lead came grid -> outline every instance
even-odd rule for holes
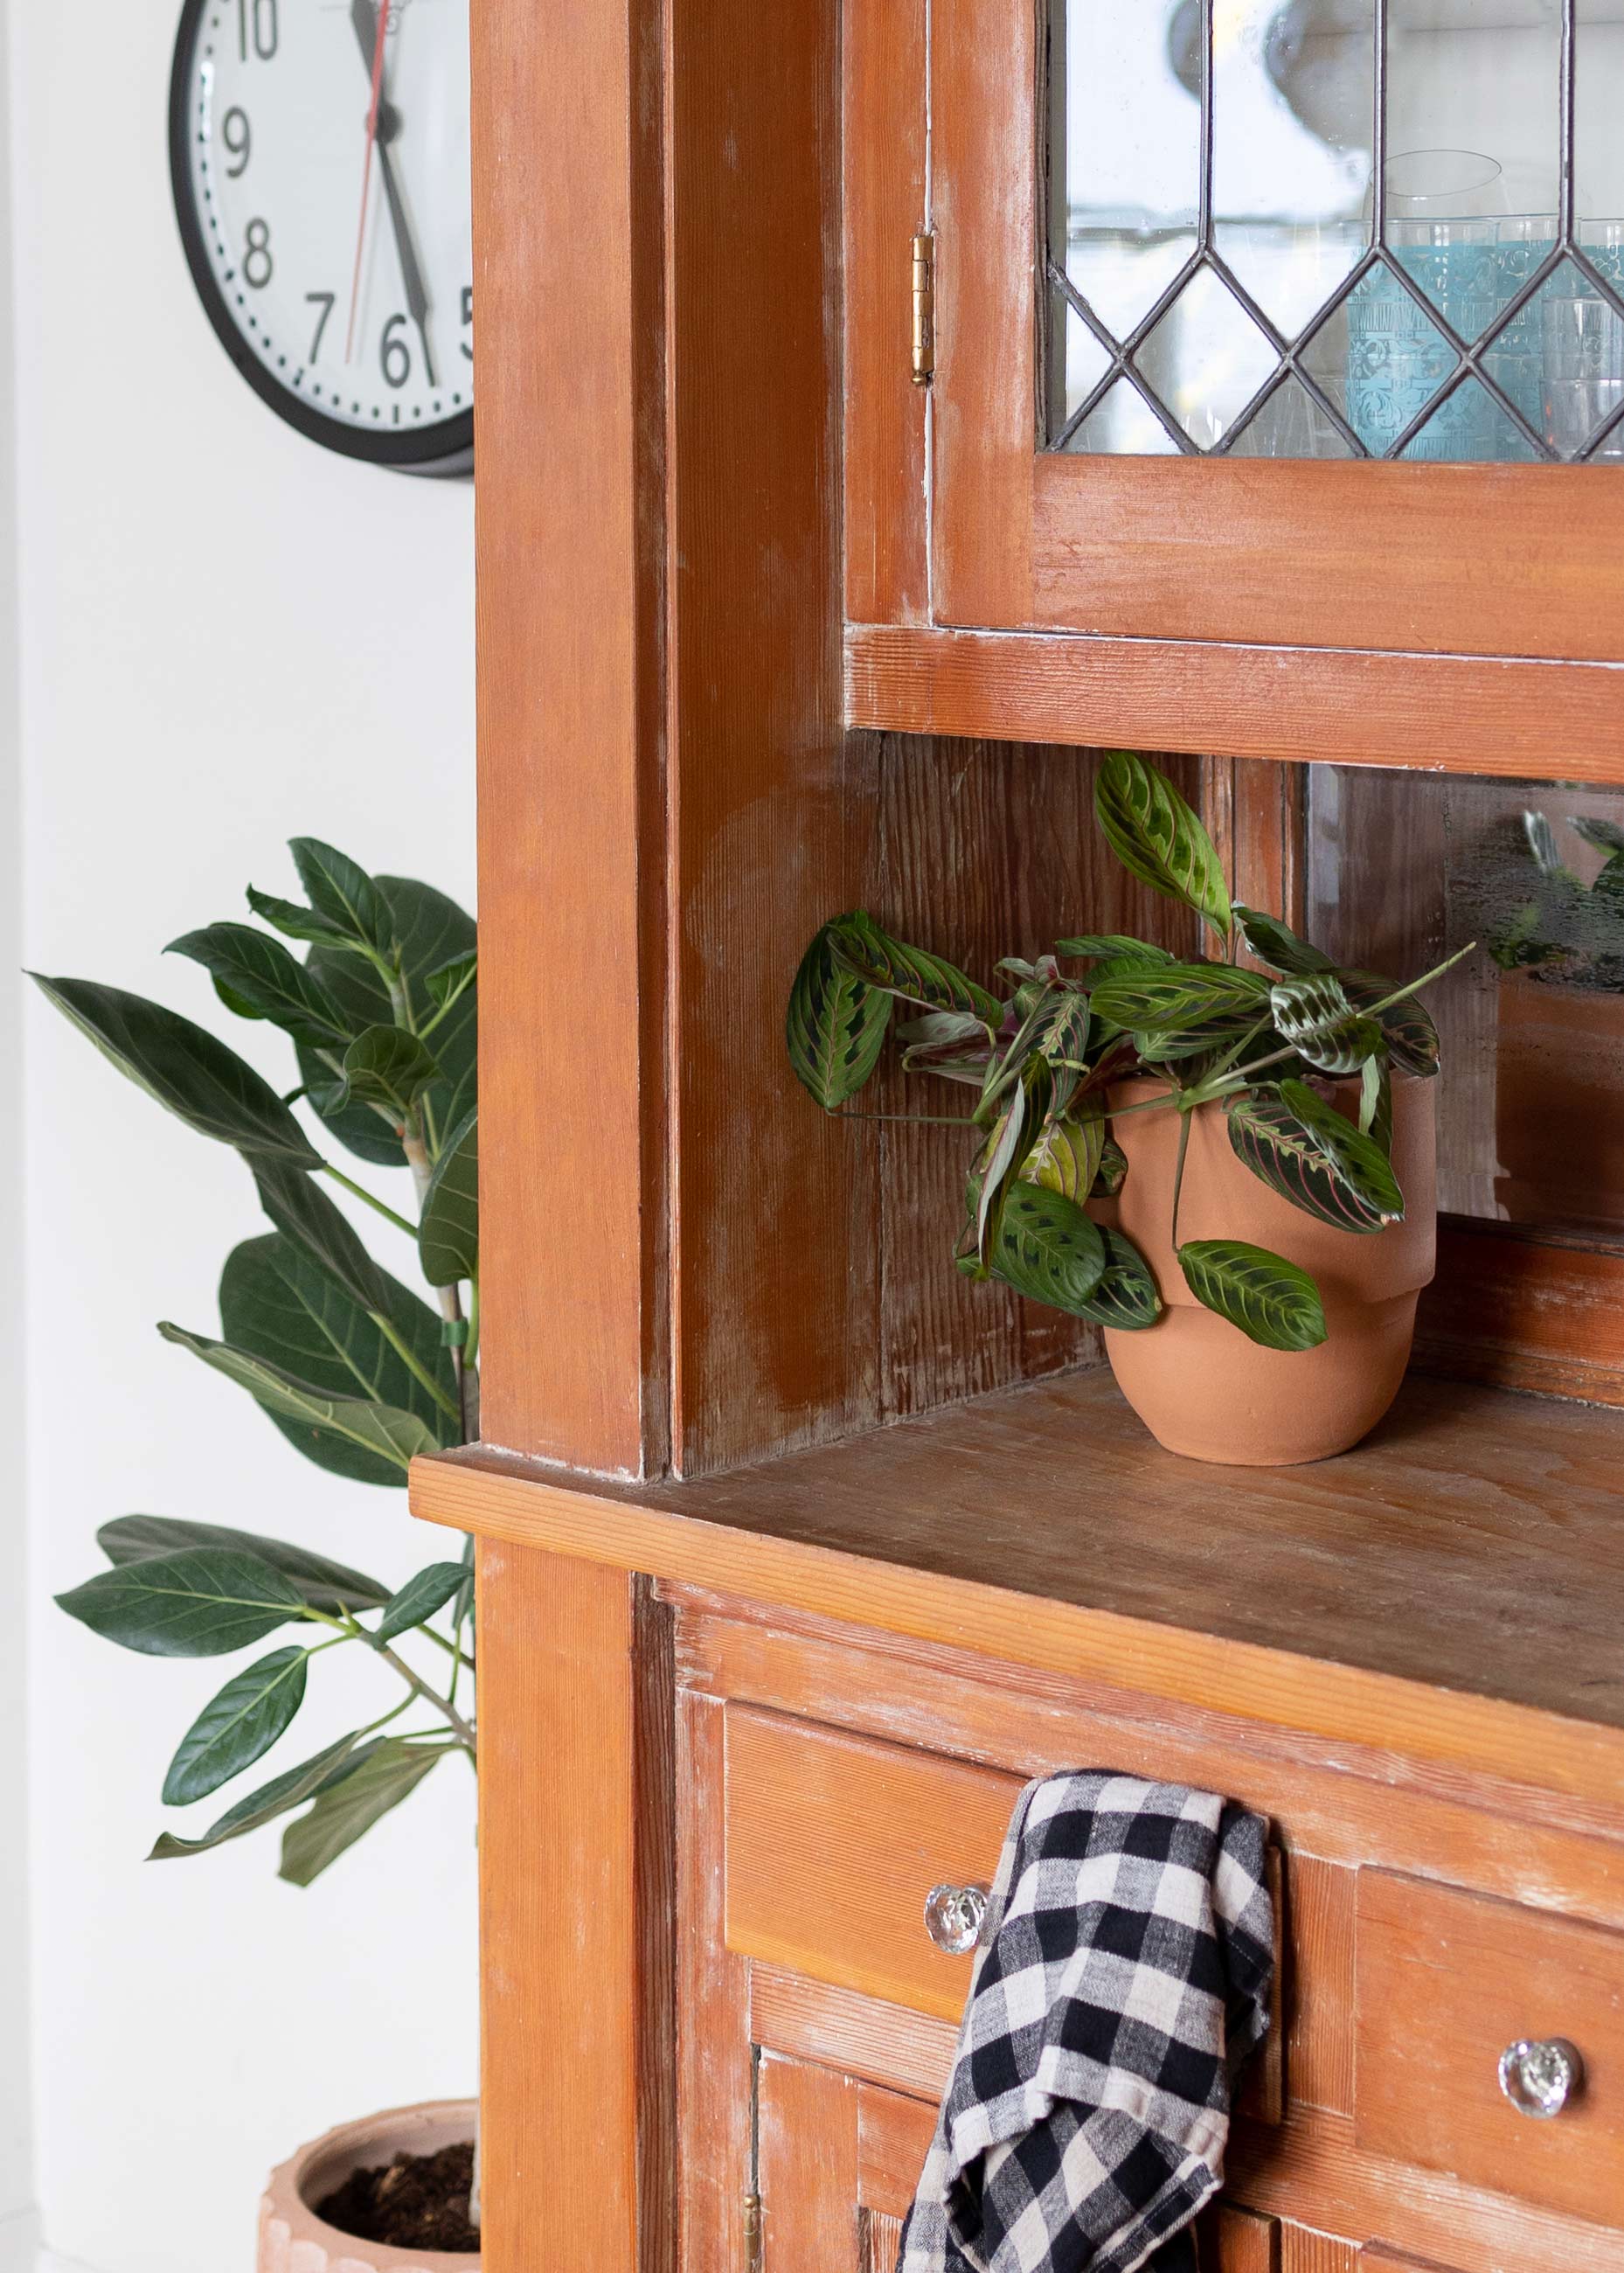
[[[1495,349],[1507,348],[1512,327],[1553,280],[1575,281],[1624,326],[1624,299],[1575,234],[1575,114],[1576,0],[1561,0],[1559,90],[1558,196],[1553,243],[1512,294],[1495,304],[1491,323],[1475,337],[1463,336],[1437,297],[1425,292],[1388,245],[1388,172],[1389,0],[1373,0],[1374,71],[1369,245],[1335,291],[1293,337],[1280,330],[1216,247],[1213,191],[1215,126],[1214,0],[1200,0],[1200,171],[1194,249],[1138,323],[1119,338],[1109,329],[1051,252],[1046,265],[1053,306],[1082,323],[1107,360],[1101,376],[1050,438],[1051,450],[1067,450],[1119,381],[1126,381],[1177,452],[1193,456],[1234,452],[1272,401],[1283,412],[1287,388],[1298,384],[1351,458],[1397,460],[1474,381],[1512,424],[1523,460],[1583,461],[1618,452],[1624,431],[1624,398],[1571,450],[1553,445],[1495,373]],[[1371,447],[1307,364],[1308,354],[1327,327],[1373,278],[1398,289],[1419,332],[1436,335],[1441,358],[1452,355],[1455,365],[1413,416],[1381,447]],[[1275,365],[1219,438],[1204,446],[1190,435],[1160,398],[1136,360],[1158,326],[1186,293],[1216,286],[1227,292],[1268,343]]]

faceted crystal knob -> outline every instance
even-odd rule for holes
[[[1499,2063],[1499,2082],[1501,2091],[1517,2112],[1540,2119],[1559,2115],[1582,2086],[1583,2075],[1583,2058],[1570,2041],[1560,2039],[1519,2040],[1507,2048]]]
[[[989,1890],[984,1885],[941,1883],[932,1889],[924,1903],[924,1923],[932,1942],[943,1953],[958,1956],[976,1947],[986,1911]]]

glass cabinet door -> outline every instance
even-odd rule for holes
[[[1624,0],[1055,0],[1049,44],[1049,446],[1093,454],[1227,454],[1254,458],[1520,463],[1624,459],[1624,139],[1616,124],[1624,84]]]

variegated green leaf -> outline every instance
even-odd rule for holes
[[[1075,1115],[1051,1118],[1028,1156],[1021,1173],[1023,1180],[1059,1192],[1066,1198],[1081,1203],[1093,1190],[1105,1146],[1105,1124],[1097,1096],[1086,1097]]]
[[[1356,1011],[1334,971],[1317,971],[1284,978],[1269,989],[1273,1023],[1280,1036],[1312,1064],[1328,1073],[1341,1075],[1352,1073],[1382,1047],[1382,1033],[1375,1019]]]
[[[1374,1014],[1395,1067],[1424,1078],[1437,1074],[1440,1060],[1440,1037],[1429,1012],[1414,994],[1377,1009],[1395,990],[1392,983],[1376,973],[1343,970],[1336,974],[1351,1002],[1358,1009]]]
[[[1170,949],[1128,935],[1111,934],[1085,934],[1057,941],[1058,954],[1089,960],[1115,962],[1126,968],[1137,964],[1171,964],[1178,959]]]
[[[1041,1061],[1030,1061],[1008,1093],[1004,1107],[993,1126],[979,1171],[980,1184],[976,1210],[976,1253],[984,1261],[989,1256],[989,1231],[996,1239],[998,1218],[1008,1186],[1019,1174],[1047,1115],[1051,1084],[1048,1069]]]
[[[1313,1279],[1305,1270],[1271,1251],[1242,1241],[1217,1239],[1186,1242],[1177,1250],[1186,1282],[1198,1301],[1262,1347],[1291,1352],[1308,1350],[1327,1340],[1327,1329],[1321,1301]]]
[[[1289,974],[1301,975],[1332,970],[1332,960],[1273,915],[1237,903],[1232,912],[1247,950],[1275,969]]]
[[[1280,1084],[1281,1100],[1316,1140],[1344,1183],[1386,1221],[1401,1221],[1404,1213],[1404,1197],[1386,1152],[1332,1106],[1300,1080],[1286,1079]]]
[[[1127,1156],[1114,1140],[1108,1138],[1104,1146],[1091,1195],[1099,1197],[1113,1197],[1121,1189],[1128,1172]]]
[[[834,923],[820,928],[803,958],[793,982],[786,1017],[786,1041],[792,1070],[826,1112],[832,1113],[864,1086],[878,1061],[892,1012],[891,995],[865,985],[836,956],[833,947]]]
[[[1123,1029],[1179,1035],[1194,1028],[1258,1018],[1268,1011],[1269,986],[1262,973],[1217,963],[1189,963],[1132,970],[1098,981],[1089,997],[1096,1016]]]
[[[1101,1226],[1099,1229],[1105,1250],[1105,1267],[1090,1296],[1078,1306],[1076,1315],[1104,1327],[1126,1332],[1141,1331],[1156,1324],[1164,1309],[1154,1276],[1140,1250],[1115,1227]]]
[[[858,911],[838,919],[828,927],[834,958],[849,974],[865,984],[928,1009],[974,1015],[996,1031],[1004,1016],[1003,1005],[977,983],[938,956],[893,939],[864,912]]]
[[[1275,1089],[1259,1089],[1232,1098],[1227,1107],[1227,1125],[1232,1151],[1261,1181],[1301,1211],[1340,1229],[1358,1234],[1378,1231],[1385,1219],[1381,1210],[1346,1180],[1336,1158]]]
[[[1134,753],[1115,750],[1104,759],[1096,783],[1095,801],[1097,821],[1116,855],[1131,874],[1157,891],[1193,909],[1227,942],[1231,926],[1231,909],[1220,861],[1207,833],[1194,813],[1163,775]]]
[[[1380,1151],[1390,1159],[1393,1136],[1393,1093],[1390,1065],[1384,1049],[1366,1061],[1361,1069],[1360,1131],[1376,1144]]]
[[[1006,1195],[991,1256],[993,1275],[1027,1298],[1074,1315],[1083,1315],[1082,1306],[1096,1292],[1106,1264],[1105,1244],[1100,1230],[1074,1201],[1046,1187],[1018,1182]]]

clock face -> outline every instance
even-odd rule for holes
[[[171,101],[171,160],[177,214],[194,281],[219,335],[255,390],[303,433],[351,455],[418,471],[466,470],[472,453],[473,335],[468,0],[187,0],[177,43]]]

